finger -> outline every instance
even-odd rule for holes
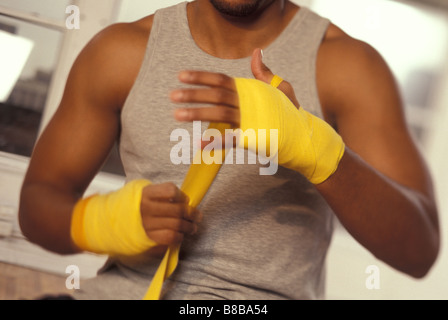
[[[188,220],[192,222],[197,224],[202,222],[203,218],[203,214],[202,211],[195,209],[191,209],[191,212],[188,218],[185,218]]]
[[[188,203],[189,201],[188,196],[183,193],[175,184],[171,183],[163,183],[165,184],[151,185],[144,188],[142,196],[142,202],[144,199],[151,200],[164,201],[168,201],[174,203]]]
[[[199,89],[182,89],[173,91],[171,95],[171,101],[179,103],[201,103],[216,104],[225,105],[233,107],[237,107],[239,102],[238,96],[235,91],[226,89],[227,88],[211,87],[213,88]]]
[[[204,85],[214,87],[218,87],[225,88],[232,91],[236,91],[236,87],[235,84],[234,79],[224,74],[220,73],[216,73],[200,71],[182,71],[179,75],[179,80],[184,83],[198,85]]]
[[[227,123],[239,127],[240,123],[240,113],[239,109],[234,108],[226,106],[214,106],[216,107],[194,108],[184,108],[175,110],[175,119],[182,122],[203,121],[208,122]]]
[[[252,55],[251,66],[252,72],[255,78],[264,82],[270,84],[274,76],[273,72],[263,63],[262,49],[255,49]]]
[[[190,221],[182,219],[169,218],[163,217],[165,218],[156,218],[152,219],[152,223],[144,228],[148,234],[149,233],[156,231],[166,230],[173,231],[176,233],[189,234],[194,234],[198,228],[196,224]]]
[[[191,210],[187,204],[174,203],[154,201],[148,200],[142,200],[141,211],[142,219],[144,220],[144,224],[148,220],[152,219],[154,217],[167,217],[181,219],[189,219]]]
[[[159,245],[168,246],[174,245],[182,243],[182,242],[184,238],[184,234],[179,232],[177,232],[170,230],[157,230],[153,231],[147,232],[148,237]]]
[[[275,74],[263,63],[263,57],[261,49],[256,49],[253,53],[251,63],[252,72],[255,78],[264,82],[270,85]],[[296,107],[300,108],[300,104],[297,99],[293,88],[291,84],[286,81],[282,81],[278,87],[278,89],[282,91],[293,103]]]

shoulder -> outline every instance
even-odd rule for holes
[[[317,73],[319,93],[323,107],[328,114],[336,114],[348,110],[354,106],[354,104],[362,99],[368,99],[373,93],[381,91],[388,95],[397,95],[394,78],[386,62],[377,50],[372,46],[365,42],[354,38],[350,36],[341,29],[333,24],[331,24],[320,47],[318,55]]]
[[[133,22],[112,24],[101,31],[96,35],[92,39],[89,43],[86,48],[94,48],[100,51],[102,47],[120,49],[132,48],[136,45],[142,45],[142,42],[146,42],[150,34],[153,22],[154,16],[152,15]],[[130,46],[124,46],[124,45],[133,43],[134,45]]]
[[[374,47],[367,43],[350,36],[337,26],[331,23],[322,42],[319,53],[321,62],[327,67],[338,68],[350,66],[352,70],[355,66],[362,67],[377,67],[379,64],[384,66],[385,62],[379,53]]]
[[[93,37],[83,49],[77,58],[73,66],[69,80],[75,83],[77,89],[89,91],[93,98],[97,96],[102,98],[107,97],[119,108],[125,99],[139,72],[145,53],[152,26],[153,16],[149,16],[140,20],[129,23],[119,23],[108,26]]]

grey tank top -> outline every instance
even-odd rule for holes
[[[178,268],[165,285],[163,299],[323,299],[325,286],[325,260],[333,229],[333,214],[324,200],[307,180],[298,173],[281,167],[274,176],[261,176],[259,172],[260,164],[250,164],[243,159],[244,164],[224,164],[200,207],[205,216],[197,234],[186,238],[182,246]],[[171,149],[180,142],[169,140],[174,129],[186,129],[193,138],[193,125],[175,122],[173,112],[178,106],[170,102],[169,95],[172,90],[182,86],[176,78],[180,70],[193,69],[221,72],[235,77],[253,78],[250,67],[250,57],[233,60],[220,59],[207,54],[198,47],[190,34],[185,2],[156,12],[144,62],[123,109],[120,151],[127,180],[146,178],[155,183],[173,182],[180,187],[189,167],[185,164],[174,165],[170,157]],[[310,112],[320,117],[321,109],[317,94],[315,68],[317,51],[330,22],[303,6],[287,27],[268,48],[264,48],[264,61],[273,71],[292,83],[299,101]],[[161,260],[143,258],[131,261],[111,260],[96,278],[85,283],[77,293],[78,298],[142,299]],[[206,129],[208,123],[202,123],[202,129]],[[192,145],[194,141],[184,141]]]

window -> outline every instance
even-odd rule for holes
[[[2,82],[2,90],[10,88],[0,99],[0,150],[6,152],[30,157],[37,136],[51,81],[53,71],[58,55],[62,34],[58,31],[35,25],[31,23],[5,17],[0,17],[0,29],[3,35],[3,42],[10,40],[5,46],[5,50],[1,55],[3,64],[10,65],[25,63],[22,68],[15,68],[14,72],[19,72],[18,77],[11,77],[12,83]],[[28,42],[30,50],[29,55],[17,58],[18,53],[14,50],[23,50],[20,44]],[[5,73],[9,77],[11,73]],[[21,58],[26,60],[17,61]]]
[[[0,45],[7,50],[0,51],[0,58],[3,65],[13,67],[10,72],[2,72],[9,77],[0,77],[0,151],[26,157],[30,157],[41,128],[45,125],[54,110],[48,110],[49,99],[53,98],[52,105],[58,105],[63,87],[58,83],[54,90],[52,81],[54,74],[62,69],[71,67],[73,59],[64,59],[65,66],[60,62],[61,54],[65,49],[65,56],[74,55],[68,50],[79,51],[79,34],[86,34],[89,39],[100,29],[105,26],[87,21],[85,29],[91,29],[90,33],[85,31],[80,32],[74,37],[67,29],[65,24],[67,17],[66,8],[74,1],[62,0],[42,0],[38,1],[20,0],[3,0],[0,6]],[[121,175],[123,171],[117,148],[113,148],[101,171]],[[105,23],[111,19],[110,8],[116,5],[110,1],[108,5],[97,0],[96,5],[103,10],[103,14],[109,16],[101,22]],[[101,18],[101,14],[85,8],[87,15],[95,15],[92,20]],[[76,45],[69,45],[67,39],[71,36],[75,39]],[[83,1],[77,1],[83,10],[86,6]],[[57,81],[65,84],[65,77],[59,77]]]

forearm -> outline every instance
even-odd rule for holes
[[[439,236],[435,203],[430,196],[403,186],[379,173],[351,151],[348,148],[340,163],[337,171],[325,182],[316,187],[325,198],[341,222],[350,234],[377,257],[399,270],[416,277],[421,277],[425,275],[437,256],[439,245]]]
[[[19,216],[20,226],[24,235],[32,242],[50,251],[61,254],[70,254],[79,253],[79,251],[73,243],[70,236],[71,218],[73,209],[78,198],[76,195],[46,184],[31,183],[27,183],[23,186],[21,194]]]

